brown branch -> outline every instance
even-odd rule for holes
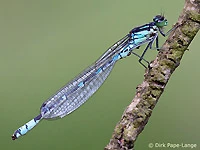
[[[111,139],[109,143],[105,148],[105,150],[134,150],[134,143],[139,135],[142,131],[147,123],[156,104],[164,90],[166,85],[172,74],[179,65],[181,60],[184,53],[187,49],[189,45],[199,30],[200,28],[200,0],[186,0],[184,8],[177,22],[178,28],[172,33],[170,35],[162,47],[161,50],[155,60],[150,64],[150,68],[146,69],[145,75],[144,76],[144,80],[142,84],[138,85],[135,97],[134,98],[131,103],[126,109],[121,119],[115,128]]]

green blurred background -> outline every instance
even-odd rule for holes
[[[11,136],[16,129],[34,117],[39,114],[39,109],[42,103],[66,83],[101,56],[107,48],[126,34],[134,27],[150,22],[154,16],[163,12],[168,19],[169,25],[166,30],[170,29],[177,19],[184,5],[184,0],[159,0],[128,0],[124,1],[114,0],[105,0],[97,1],[87,0],[81,1],[55,0],[41,0],[1,0],[0,3],[0,42],[0,93],[0,99],[1,103],[0,108],[0,149],[5,150],[34,150],[38,149],[59,150],[101,150],[108,143],[116,124],[119,120],[125,108],[131,101],[134,95],[136,86],[143,81],[144,68],[137,61],[137,57],[131,56],[118,62],[115,66],[111,74],[99,91],[95,94],[79,109],[65,118],[52,121],[43,120],[39,125],[26,135],[15,141],[11,141]],[[198,42],[200,34],[198,34],[185,54],[180,66],[172,76],[151,117],[143,132],[139,136],[135,148],[138,150],[148,149],[148,143],[182,143],[197,144],[199,150],[200,144],[200,137],[199,133],[200,127],[199,108],[200,104],[199,85],[200,70],[198,65],[200,52]],[[157,51],[150,50],[146,55],[147,60],[152,60],[156,57]],[[164,42],[165,38],[160,37],[160,45]],[[143,45],[140,50],[145,48]],[[173,148],[164,148],[167,150]],[[159,150],[163,148],[155,148]]]

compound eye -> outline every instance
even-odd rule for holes
[[[160,15],[158,15],[154,17],[153,21],[156,22],[160,22],[164,21],[165,17],[164,19],[164,16]]]
[[[164,16],[161,16],[160,19],[160,21],[164,21]]]

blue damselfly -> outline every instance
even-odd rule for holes
[[[133,54],[139,57],[139,61],[145,68],[146,66],[142,61],[142,60],[149,65],[148,61],[144,59],[144,55],[149,48],[151,49],[155,40],[156,49],[159,50],[158,41],[158,33],[160,32],[162,36],[166,36],[173,28],[165,34],[162,29],[168,24],[167,19],[162,15],[158,15],[153,18],[153,22],[134,28],[125,36],[109,48],[99,59],[71,81],[62,88],[55,93],[55,94],[42,104],[39,115],[16,130],[12,136],[13,141],[14,140],[25,134],[35,126],[43,119],[55,118],[59,117],[61,118],[69,114],[81,106],[85,102],[89,99],[90,96],[94,94],[107,78],[113,68],[115,64],[118,60],[130,55]],[[138,48],[147,42],[147,46],[143,52],[141,56],[135,53],[133,50]]]

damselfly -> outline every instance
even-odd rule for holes
[[[145,67],[146,67],[142,60],[148,64],[150,63],[143,58],[148,48],[152,49],[152,45],[155,41],[157,51],[159,50],[158,41],[158,35],[159,31],[165,37],[173,28],[165,34],[162,29],[168,24],[167,19],[162,15],[158,15],[153,18],[153,22],[134,28],[124,37],[112,46],[94,63],[86,69],[80,74],[58,91],[55,94],[42,104],[39,115],[16,130],[12,136],[13,141],[14,140],[25,134],[35,126],[37,125],[40,120],[45,119],[60,117],[61,118],[69,114],[81,106],[85,102],[89,99],[90,96],[94,94],[107,78],[115,64],[118,60],[130,55],[133,54],[139,57],[139,62]],[[141,56],[132,51],[137,48],[146,43],[148,43],[146,47]]]

